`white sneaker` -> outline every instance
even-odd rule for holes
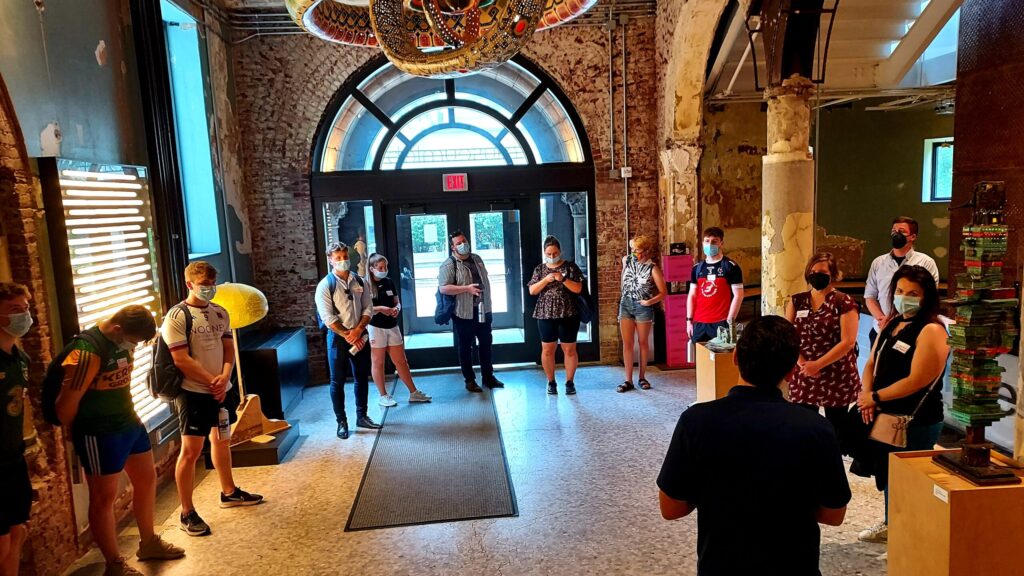
[[[860,532],[858,535],[858,539],[863,542],[876,543],[887,543],[888,529],[887,525],[884,521],[878,524]]]
[[[410,394],[409,401],[410,403],[419,402],[431,402],[432,398],[420,390],[416,390]]]
[[[380,397],[378,402],[380,406],[385,407],[393,407],[397,405],[397,403],[391,395],[386,394]]]

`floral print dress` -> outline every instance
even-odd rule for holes
[[[850,311],[859,311],[859,307],[852,297],[837,290],[831,290],[818,310],[813,309],[810,291],[793,295],[792,300],[796,313],[794,322],[800,337],[800,353],[807,360],[818,360],[841,341],[841,316]],[[829,407],[844,407],[855,401],[861,386],[857,365],[857,351],[853,349],[836,361],[825,367],[813,378],[798,372],[789,381],[790,400],[795,403]]]

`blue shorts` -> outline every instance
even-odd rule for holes
[[[620,301],[618,316],[618,320],[632,320],[638,323],[644,323],[653,322],[654,318],[654,306],[642,306],[638,301],[624,295]]]
[[[147,431],[143,425],[139,423],[125,430],[116,433],[97,435],[73,434],[73,444],[87,474],[92,475],[107,475],[120,473],[124,468],[127,460],[130,456],[147,452],[151,450],[151,446]]]

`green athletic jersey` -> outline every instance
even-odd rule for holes
[[[75,433],[93,435],[117,433],[141,421],[135,411],[131,395],[131,376],[133,369],[133,360],[131,352],[122,349],[104,336],[97,326],[88,330],[105,349],[101,352],[83,339],[78,339],[73,350],[63,362],[64,372],[63,387],[74,389],[88,389],[82,397],[72,426]],[[101,367],[101,356],[106,357]]]
[[[25,398],[28,382],[28,369],[29,357],[15,345],[10,354],[0,349],[0,405],[3,409],[0,413],[0,464],[15,462],[24,456],[25,446],[23,436],[23,419]]]

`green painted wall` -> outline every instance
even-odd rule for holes
[[[944,281],[947,275],[948,265],[949,222],[948,203],[922,203],[921,198],[925,138],[953,137],[953,115],[936,115],[931,104],[905,110],[888,112],[864,110],[895,98],[858,101],[850,107],[825,109],[820,114],[821,127],[817,152],[819,160],[819,190],[817,202],[817,223],[831,235],[849,236],[867,241],[860,274],[848,273],[848,278],[865,278],[872,259],[891,249],[889,234],[892,218],[901,215],[911,216],[921,223],[917,249],[934,257]]]

